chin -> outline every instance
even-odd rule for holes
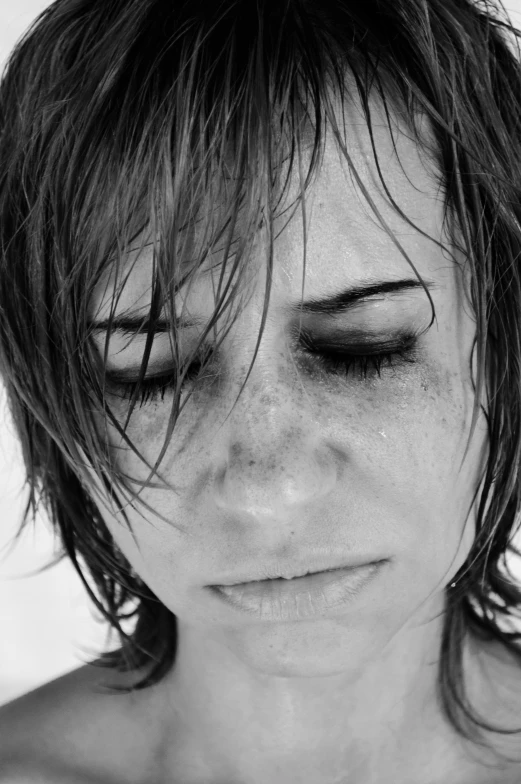
[[[368,660],[385,646],[385,640],[377,638],[369,629],[356,629],[344,619],[336,618],[321,619],[308,622],[284,622],[236,627],[232,630],[226,629],[227,645],[246,667],[267,675],[279,677],[302,677],[307,678],[355,674],[360,669],[366,669]]]

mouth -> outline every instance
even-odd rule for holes
[[[290,576],[280,575],[265,577],[258,579],[253,579],[228,583],[216,586],[217,587],[228,587],[246,585],[254,583],[261,583],[276,582],[298,580],[310,576],[318,574],[322,574],[350,568],[353,569],[357,567],[350,567],[341,566],[337,567],[332,567],[325,569],[308,570],[293,574]]]
[[[299,621],[331,612],[346,611],[347,606],[355,602],[357,597],[374,581],[384,564],[384,560],[380,560],[347,567],[340,567],[307,573],[291,578],[278,577],[223,585],[210,586],[211,593],[230,607],[233,611],[256,617],[261,621]]]
[[[376,559],[368,557],[351,563],[341,562],[336,565],[331,565],[331,558],[328,559],[329,563],[309,565],[309,559],[307,566],[300,566],[289,567],[284,569],[279,566],[269,567],[265,567],[261,570],[257,567],[255,574],[253,569],[247,573],[238,575],[229,579],[225,579],[213,585],[212,587],[221,588],[236,586],[242,586],[254,583],[257,584],[267,583],[275,581],[289,581],[296,580],[318,574],[334,572],[341,570],[352,570],[364,566],[377,563],[386,559]]]

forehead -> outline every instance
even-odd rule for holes
[[[390,129],[382,105],[373,99],[370,104],[373,137],[381,172],[390,195],[405,215],[420,231],[414,228],[396,212],[379,178],[368,126],[359,104],[351,101],[344,105],[345,148],[356,170],[353,174],[330,129],[326,132],[322,162],[316,179],[305,195],[306,225],[307,230],[305,284],[307,293],[326,296],[333,289],[363,280],[408,277],[414,274],[397,244],[397,240],[420,274],[438,281],[442,288],[454,286],[454,266],[431,239],[449,243],[443,232],[443,201],[435,165],[424,149],[418,146],[404,120],[392,112]],[[287,193],[274,218],[274,275],[271,300],[275,302],[301,296],[304,244],[304,224],[301,207],[295,209],[299,188],[297,163],[293,168]],[[116,284],[123,275],[126,279],[116,310],[119,315],[128,312],[146,314],[150,305],[153,262],[152,246],[148,245],[142,252],[130,251],[122,266],[117,281],[114,268],[107,270],[97,287],[91,301],[92,318],[108,318]],[[213,304],[212,291],[220,272],[219,261],[225,252],[222,238],[200,269],[191,302],[205,309]],[[259,233],[256,239],[250,265],[253,271],[261,268],[266,255],[266,236]],[[303,139],[304,178],[311,158],[312,138],[308,129]],[[383,227],[363,193],[360,180],[383,221]],[[335,114],[342,134],[342,109],[338,101]],[[431,142],[427,123],[418,123],[426,139]],[[288,166],[286,162],[280,178],[285,181]]]

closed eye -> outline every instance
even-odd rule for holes
[[[317,343],[306,350],[306,354],[315,357],[322,369],[335,375],[344,375],[347,380],[350,376],[359,380],[373,379],[375,375],[380,378],[382,369],[416,363],[418,358],[417,335],[403,335],[396,341],[387,344],[386,350],[376,350],[368,353],[368,343],[358,349],[351,345],[349,353],[339,350],[317,350]],[[109,381],[116,394],[124,399],[132,399],[136,394],[140,407],[150,402],[163,401],[166,394],[174,393],[178,383],[176,372],[168,373],[144,378],[141,382],[118,380],[117,375],[110,374]],[[181,392],[191,381],[209,379],[211,375],[202,375],[205,359],[193,362],[186,370],[181,387]]]

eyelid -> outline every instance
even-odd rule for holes
[[[356,369],[360,371],[360,378],[366,381],[369,370],[371,377],[376,373],[380,379],[382,367],[392,368],[398,371],[406,365],[415,365],[422,357],[417,335],[406,344],[395,345],[388,351],[375,351],[369,354],[360,353],[356,355],[344,352],[321,352],[316,354],[317,362],[326,373],[332,373],[339,377],[344,373],[348,381],[350,369]],[[167,391],[177,389],[181,391],[188,379],[200,378],[203,366],[195,361],[188,366],[183,374],[184,379],[179,387],[173,377],[173,372],[144,378],[141,386],[138,381],[118,383],[113,384],[116,390],[119,386],[120,397],[130,399],[135,398],[136,393],[141,406],[148,401],[156,400],[159,396],[162,401]],[[215,374],[205,377],[205,379],[215,378]],[[194,370],[197,366],[197,372],[194,376]]]
[[[366,353],[376,353],[394,350],[410,345],[418,336],[418,332],[402,328],[384,336],[362,330],[336,331],[325,335],[316,336],[306,329],[299,332],[297,339],[298,348],[302,350],[307,354],[322,353],[346,353],[355,355]],[[172,355],[169,351],[168,356],[152,359],[152,354],[149,359],[146,378],[151,378],[163,375],[172,369]],[[106,368],[106,375],[111,380],[116,379],[120,381],[133,381],[140,371],[141,362],[126,367],[118,368]],[[194,357],[194,361],[206,362],[214,353],[214,349],[209,345],[203,344],[200,348],[200,352]],[[153,374],[148,372],[153,367]]]
[[[346,340],[346,333],[337,333],[333,336],[313,337],[309,333],[301,334],[300,341],[307,353],[324,353],[333,352],[346,353],[355,355],[366,353],[381,353],[409,346],[417,340],[418,334],[410,330],[401,329],[394,333],[378,337],[374,335],[369,337],[366,331],[356,331],[355,335],[351,332]]]
[[[354,344],[350,342],[340,341],[335,342],[329,338],[311,339],[307,335],[304,341],[304,351],[306,356],[317,356],[332,359],[339,357],[375,356],[381,354],[404,351],[411,347],[417,348],[418,335],[410,332],[401,331],[397,334],[379,341],[372,339]],[[115,384],[136,383],[139,375],[139,368],[123,368],[119,370],[114,369],[106,371],[106,377],[109,382]],[[155,367],[153,373],[145,373],[143,381],[151,381],[170,375],[174,370],[171,363],[165,361],[160,369]],[[203,345],[201,354],[193,357],[193,365],[201,365],[211,360],[211,351],[205,350]]]

